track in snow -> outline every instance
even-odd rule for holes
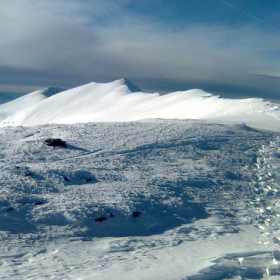
[[[269,261],[273,262],[273,251],[277,240],[279,171],[279,134],[254,130],[242,125],[231,125],[212,124],[194,121],[166,121],[156,120],[148,122],[122,123],[105,123],[6,128],[1,128],[0,152],[1,184],[0,197],[0,208],[2,219],[0,226],[1,234],[1,262],[8,270],[8,275],[16,280],[30,265],[30,260],[38,264],[37,255],[53,263],[55,254],[49,246],[56,243],[59,248],[62,237],[66,245],[87,241],[93,245],[97,237],[116,237],[113,241],[106,243],[106,250],[101,252],[90,261],[94,263],[92,270],[107,270],[119,262],[132,262],[136,258],[142,261],[155,258],[153,251],[187,242],[239,233],[243,225],[256,225],[260,230],[260,239],[268,248],[267,252],[269,260],[265,264],[260,261],[255,269],[251,264],[247,266],[257,275],[266,273]],[[240,265],[240,258],[246,260],[250,257],[241,255],[232,258],[234,265],[227,262],[226,270],[225,262],[229,257],[216,260],[227,272],[238,275],[248,275]],[[50,137],[61,138],[67,142],[68,148],[52,148],[42,144],[45,139]],[[66,268],[58,272],[50,268],[46,269],[46,278],[53,274],[63,277],[68,274],[71,260],[64,259]],[[217,277],[217,266],[201,272],[203,276],[208,273]],[[36,279],[41,268],[33,263],[34,275],[28,274],[31,279]],[[215,223],[206,224],[196,222],[210,217]],[[80,259],[78,269],[82,269],[86,259]],[[137,217],[132,217],[136,210],[141,214]],[[16,272],[12,272],[16,260],[17,266]],[[95,222],[100,217],[106,218],[101,222]],[[275,267],[271,266],[270,271],[275,271]],[[191,279],[201,279],[194,275]],[[33,249],[28,251],[26,245]]]

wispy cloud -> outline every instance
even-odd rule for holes
[[[6,1],[1,7],[0,14],[0,35],[2,39],[0,46],[0,83],[4,84],[41,86],[54,85],[70,87],[93,81],[106,82],[123,77],[128,77],[144,89],[164,91],[200,87],[206,90],[214,90],[225,91],[260,94],[266,88],[259,77],[248,77],[246,73],[265,72],[270,71],[279,73],[279,66],[275,62],[275,58],[264,55],[264,51],[278,46],[280,35],[273,33],[265,33],[250,26],[232,28],[219,24],[206,25],[202,23],[187,25],[176,32],[162,28],[161,24],[156,22],[151,26],[151,20],[145,20],[145,15],[138,18],[126,11],[126,6],[130,1],[121,0],[93,1],[36,0]]]
[[[228,2],[224,0],[217,0],[220,2],[224,4],[230,8],[246,16],[247,17],[248,17],[253,20],[258,22],[267,27],[276,31],[280,32],[280,29],[273,26],[262,20],[261,19],[254,16],[249,13],[245,12],[245,11],[240,9]]]

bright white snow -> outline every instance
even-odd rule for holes
[[[1,121],[25,109],[30,107],[55,94],[64,90],[65,89],[61,88],[50,87],[44,89],[35,91],[31,93],[25,95],[9,102],[0,105],[0,121]]]
[[[161,96],[157,93],[151,94],[143,92],[129,81],[125,79],[121,79],[107,84],[96,83],[92,83],[72,89],[64,91],[42,100],[33,98],[33,94],[39,96],[37,92],[28,95],[9,104],[0,106],[0,116],[8,110],[11,116],[4,119],[3,116],[1,126],[21,125],[25,126],[46,124],[53,123],[68,124],[75,123],[98,122],[132,121],[151,118],[172,119],[205,119],[217,122],[236,123],[243,123],[254,127],[280,131],[280,114],[279,107],[271,102],[260,99],[223,99],[200,90],[191,90],[180,92],[176,92]]]
[[[0,279],[193,279],[279,279],[280,243],[280,204],[279,193],[280,173],[279,112],[276,105],[258,99],[236,100],[225,100],[198,90],[174,93],[165,96],[143,93],[126,79],[107,84],[91,84],[56,94],[36,103],[22,101],[26,109],[14,111],[14,115],[3,120],[0,132]],[[49,137],[65,140],[68,147],[50,147],[43,143]],[[270,130],[257,130],[247,126],[251,122],[256,128],[263,119],[261,126]],[[206,120],[186,120],[187,116]],[[104,122],[116,119],[123,122]]]

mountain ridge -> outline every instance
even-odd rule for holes
[[[17,113],[42,101],[43,100],[48,98],[56,94],[65,90],[64,88],[58,87],[54,87],[50,86],[52,87],[48,87],[41,89],[35,91],[24,95],[5,103],[1,104],[0,105],[0,121],[1,121]]]
[[[93,82],[70,89],[54,93],[57,91],[51,87],[28,94],[7,104],[0,105],[0,126],[29,126],[56,123],[64,124],[96,122],[124,122],[158,118],[163,119],[201,119],[213,122],[232,123],[242,123],[257,128],[280,131],[280,111],[277,105],[265,100],[253,98],[243,99],[225,99],[202,90],[196,89],[175,92],[163,95],[156,93],[147,93],[143,91],[127,79],[123,78],[109,83],[99,83]],[[45,91],[45,96],[41,93]]]

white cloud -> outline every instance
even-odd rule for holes
[[[42,75],[40,85],[45,79],[45,85],[54,81],[56,85],[66,86],[77,85],[94,80],[99,81],[107,81],[123,77],[135,78],[141,80],[147,78],[151,80],[168,79],[173,79],[177,81],[191,80],[197,82],[199,87],[199,81],[219,82],[251,87],[255,80],[242,73],[263,72],[280,72],[279,63],[275,63],[274,58],[263,55],[264,51],[278,46],[280,36],[272,33],[264,33],[248,26],[237,29],[230,29],[223,26],[213,25],[209,26],[201,25],[195,25],[189,26],[177,32],[163,29],[159,23],[152,25],[141,18],[136,18],[124,11],[124,7],[130,1],[61,1],[10,0],[1,5],[0,18],[0,35],[3,39],[0,48],[0,67],[4,69],[1,73],[2,77],[0,82],[5,83],[5,68],[35,71],[41,71]],[[29,80],[27,84],[35,81]]]
[[[18,93],[27,93],[31,92],[44,88],[44,86],[24,86],[8,85],[0,84],[0,92]]]

